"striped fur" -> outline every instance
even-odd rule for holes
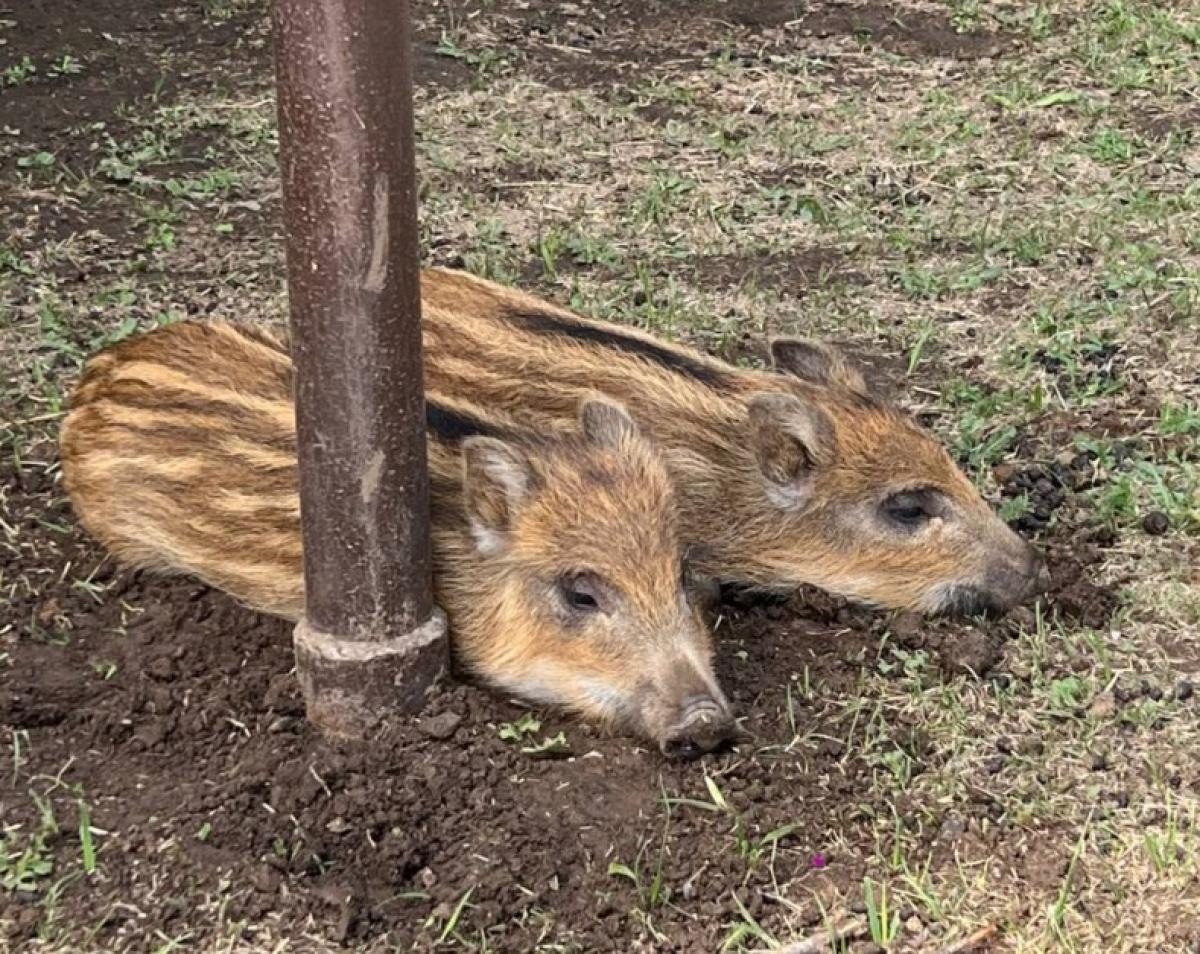
[[[703,572],[772,589],[811,584],[867,602],[928,612],[1008,608],[1032,593],[1044,572],[1037,554],[998,519],[941,446],[899,409],[874,397],[832,348],[801,342],[777,342],[774,352],[791,373],[748,371],[631,329],[589,320],[531,296],[461,273],[428,269],[422,285],[426,380],[430,389],[498,409],[527,425],[540,428],[570,419],[582,395],[597,390],[621,401],[666,450],[680,498],[684,542],[698,545]],[[897,494],[918,490],[929,507],[918,524],[895,520]]]
[[[449,616],[457,657],[477,677],[530,699],[563,705],[591,718],[635,729],[673,753],[707,751],[726,737],[732,725],[727,705],[712,673],[710,636],[683,588],[674,491],[662,455],[618,404],[601,398],[581,399],[574,414],[537,433],[487,406],[430,391],[426,401],[436,597]],[[267,334],[238,324],[183,322],[124,342],[92,358],[73,396],[60,441],[66,487],[81,521],[119,560],[129,565],[196,576],[261,610],[296,620],[304,613],[304,589],[291,363],[287,347]]]

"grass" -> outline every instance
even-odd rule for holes
[[[519,742],[540,732],[543,721],[531,713],[527,713],[513,723],[503,723],[498,728],[499,739],[509,742]]]
[[[645,63],[593,84],[567,77],[535,30],[513,38],[498,11],[427,24],[436,63],[466,67],[459,82],[419,94],[422,253],[606,317],[721,351],[778,332],[823,335],[886,361],[905,401],[925,417],[984,489],[995,493],[997,468],[1090,455],[1089,479],[1055,512],[1046,532],[1061,556],[1089,549],[1085,582],[1118,590],[1122,609],[1102,626],[1042,613],[1015,625],[988,677],[945,670],[940,652],[832,623],[823,643],[754,694],[760,738],[741,756],[754,768],[722,763],[674,779],[627,851],[595,861],[596,878],[644,947],[692,926],[694,896],[721,907],[711,947],[768,948],[853,913],[875,945],[936,951],[996,923],[996,951],[1184,950],[1169,926],[1200,918],[1187,886],[1196,873],[1196,797],[1187,757],[1200,743],[1191,706],[1175,689],[1196,672],[1188,635],[1199,622],[1200,461],[1200,195],[1193,91],[1200,80],[1200,22],[1190,5],[1132,1],[1012,3],[959,0],[920,7],[955,31],[1004,31],[1014,41],[989,60],[934,60],[901,43],[783,31],[784,44],[690,21],[626,32],[616,21],[589,39],[585,63]],[[100,130],[84,128],[6,151],[6,182],[104,228],[90,235],[54,231],[18,215],[0,247],[0,362],[17,372],[0,380],[0,457],[18,473],[43,475],[70,384],[84,356],[108,343],[190,313],[278,323],[284,304],[276,199],[274,106],[262,75],[243,85],[149,96],[124,108]],[[45,919],[45,944],[73,950],[81,885],[101,882],[124,823],[99,794],[30,780],[30,735],[12,733],[10,768],[20,816],[0,834],[0,891],[30,893],[58,913]],[[540,911],[484,927],[473,924],[484,890],[464,882],[446,910],[428,900],[428,938],[449,950],[503,948],[505,931],[540,920],[546,951],[573,943],[546,893]],[[54,593],[58,552],[32,549],[24,518],[68,540],[69,518],[0,509],[0,543],[15,568],[0,575],[0,595],[40,606]],[[709,258],[799,257],[815,249],[837,252],[839,267],[772,283],[711,281]],[[3,95],[96,76],[88,55],[66,49],[44,57],[13,56],[0,78]],[[71,620],[32,614],[1,631],[0,671],[27,643],[68,643]],[[529,756],[564,754],[565,739],[530,713],[494,731]],[[206,908],[183,931],[144,940],[143,949],[194,950],[209,942]],[[783,778],[812,799],[761,801],[747,785]],[[82,566],[68,585],[91,604],[111,598]],[[308,858],[311,844],[299,830],[268,849],[283,859]],[[121,681],[118,659],[91,654],[88,679]],[[676,27],[712,39],[711,56],[683,54]],[[1004,498],[1003,517],[1026,517],[1036,502],[1024,492]],[[254,6],[212,2],[205,15],[215,23]],[[1091,551],[1081,535],[1110,527],[1117,542]],[[221,837],[210,823],[179,835],[205,844]],[[687,846],[711,833],[714,857],[695,858]],[[1161,537],[1142,529],[1152,512],[1168,521]],[[946,643],[973,636],[965,623]]]
[[[870,935],[875,944],[887,950],[900,935],[900,915],[889,902],[891,899],[886,885],[877,885],[868,877],[863,883],[863,893]]]
[[[8,892],[20,891],[33,892],[53,873],[55,863],[49,847],[50,840],[58,834],[59,828],[51,805],[44,797],[31,792],[30,797],[37,809],[38,817],[36,828],[24,836],[19,828],[6,826],[0,841],[0,888]]]

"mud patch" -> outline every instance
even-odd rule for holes
[[[732,58],[746,65],[759,64],[772,53],[795,52],[798,38],[825,39],[851,37],[901,55],[968,60],[997,55],[1012,45],[1016,37],[1006,33],[958,32],[946,14],[896,9],[891,5],[879,4],[850,9],[828,4],[815,5],[794,0],[710,0],[682,5],[654,0],[605,5],[586,1],[559,5],[535,0],[492,21],[487,43],[518,55],[524,71],[552,88],[564,90],[586,87],[618,87],[656,74],[669,74],[730,54],[729,43],[737,44]],[[469,23],[474,7],[459,12],[458,22]]]
[[[686,5],[649,2],[625,4],[602,28],[580,35],[577,24],[563,23],[544,13],[536,33],[570,37],[567,51],[554,46],[527,47],[527,69],[548,85],[558,89],[626,84],[652,74],[669,73],[729,54],[728,43],[740,43],[733,58],[747,66],[757,65],[772,52],[795,51],[796,37],[822,39],[852,37],[900,55],[970,60],[999,55],[1013,44],[1015,37],[1004,33],[957,32],[947,16],[918,11],[897,11],[889,4],[847,10],[784,0],[763,0],[748,3],[735,0]]]
[[[3,33],[7,43],[0,47],[0,74],[24,76],[19,82],[6,81],[0,100],[0,125],[14,131],[0,142],[0,165],[25,175],[19,164],[42,154],[53,157],[43,173],[32,176],[30,186],[0,210],[0,223],[9,233],[51,242],[92,231],[113,238],[127,233],[132,219],[129,208],[115,209],[105,189],[82,190],[79,199],[49,182],[67,169],[75,176],[89,175],[110,139],[117,142],[131,130],[127,117],[137,102],[152,97],[159,106],[169,104],[182,90],[208,88],[214,79],[198,62],[220,61],[224,83],[270,71],[265,17],[259,11],[242,9],[219,18],[180,0],[155,0],[141,5],[109,1],[67,5],[49,0],[30,0],[10,13],[16,25]]]

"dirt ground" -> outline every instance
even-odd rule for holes
[[[282,322],[284,298],[267,5],[257,0],[152,0],[143,4],[30,0],[0,14],[0,721],[0,951],[765,951],[845,925],[832,951],[1200,951],[1197,824],[1200,741],[1200,497],[1200,11],[1182,2],[625,2],[416,3],[422,254],[753,364],[770,332],[801,332],[835,339],[944,439],[1009,521],[1046,550],[1055,582],[1043,601],[995,621],[933,621],[854,608],[815,591],[770,601],[727,592],[716,619],[720,676],[749,736],[731,752],[675,765],[637,743],[457,682],[446,683],[424,713],[359,746],[324,743],[303,722],[287,628],[193,582],[118,571],[76,526],[61,486],[54,445],[64,400],[83,357],[108,342],[186,315]],[[568,749],[549,758],[535,750],[562,732]]]

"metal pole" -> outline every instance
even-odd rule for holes
[[[304,529],[306,615],[294,633],[297,667],[310,719],[332,735],[361,736],[390,712],[419,710],[427,688],[447,666],[446,618],[432,603],[413,136],[410,17],[408,0],[276,0],[273,14],[292,341],[295,364],[301,507]]]

